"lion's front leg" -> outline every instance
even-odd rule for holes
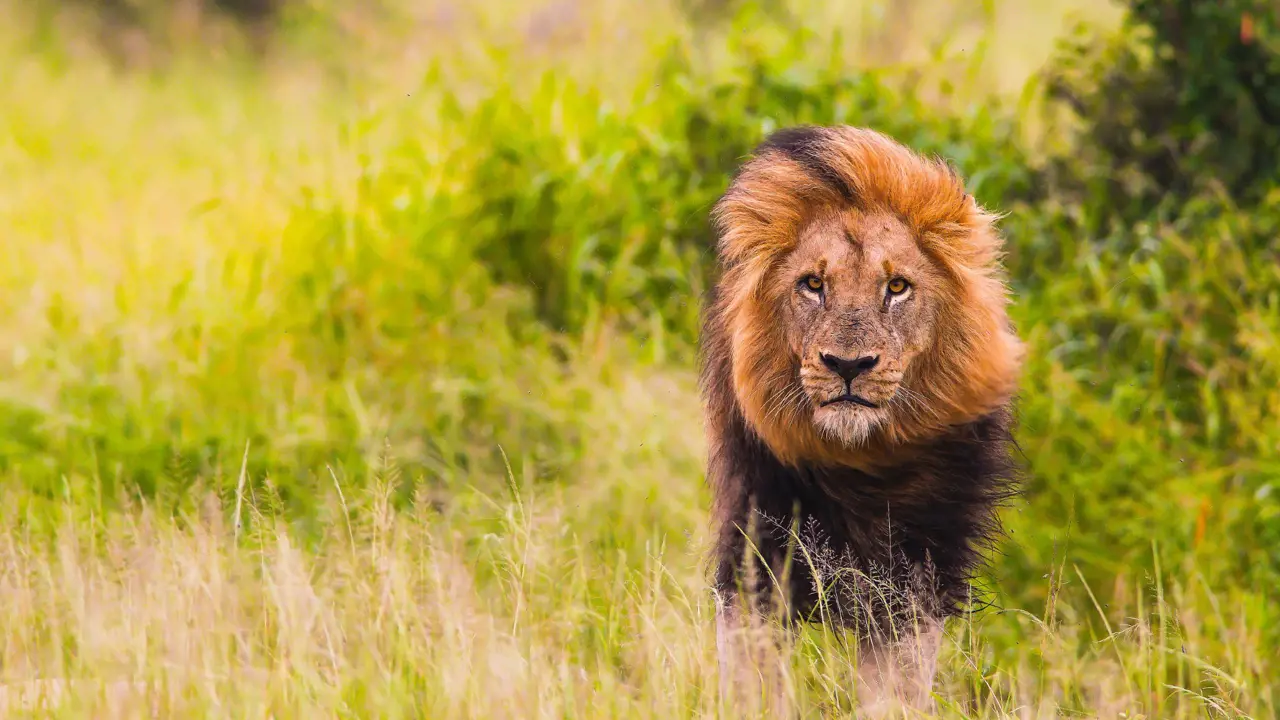
[[[763,712],[772,718],[793,717],[794,702],[790,695],[784,640],[779,630],[758,613],[742,607],[735,599],[718,601],[716,613],[716,640],[720,695],[733,716],[745,714],[758,716]]]
[[[934,619],[926,619],[919,622],[910,636],[895,643],[869,647],[859,656],[857,697],[860,717],[875,718],[886,717],[895,712],[908,709],[923,712],[931,712],[933,707],[932,692],[937,669],[937,658],[941,646],[942,623]]]

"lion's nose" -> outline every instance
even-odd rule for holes
[[[866,355],[851,359],[843,358],[823,353],[819,356],[823,363],[845,381],[850,382],[859,375],[874,368],[878,363],[879,355]]]

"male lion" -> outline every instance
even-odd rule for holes
[[[862,649],[859,675],[876,706],[928,703],[942,621],[963,609],[982,548],[999,530],[994,508],[1014,490],[1010,409],[1023,352],[1006,314],[1007,292],[999,262],[1001,245],[992,214],[981,208],[946,163],[925,158],[877,131],[843,127],[792,127],[770,136],[740,171],[714,210],[722,274],[704,311],[702,386],[709,446],[708,480],[713,492],[715,586],[719,599],[717,632],[722,672],[774,645],[744,642],[756,619],[770,611],[855,629]]]

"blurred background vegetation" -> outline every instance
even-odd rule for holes
[[[988,577],[997,605],[1041,614],[1059,602],[1110,636],[1169,572],[1206,591],[1196,622],[1223,628],[1211,655],[1249,649],[1260,669],[1248,689],[1214,688],[1266,717],[1276,689],[1264,667],[1276,659],[1280,533],[1280,27],[1274,2],[1139,0],[1123,3],[778,0],[518,1],[93,0],[35,3],[2,0],[0,67],[0,469],[14,527],[51,529],[68,512],[90,527],[139,503],[179,516],[213,492],[230,512],[247,485],[304,539],[334,525],[333,486],[348,487],[343,512],[370,512],[361,485],[387,486],[397,507],[428,506],[466,538],[497,532],[489,499],[509,486],[549,499],[587,566],[635,568],[653,545],[678,548],[667,560],[695,588],[697,542],[704,523],[699,408],[693,379],[699,302],[712,270],[707,212],[748,150],[772,129],[801,122],[869,125],[956,163],[981,201],[1004,214],[1017,323],[1032,350],[1019,408],[1028,492],[1007,514],[1010,535]],[[1018,653],[1019,629],[993,630],[992,664]],[[1215,598],[1240,610],[1243,636],[1232,635]]]

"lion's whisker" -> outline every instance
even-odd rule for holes
[[[906,387],[900,386],[889,401],[889,405],[896,405],[904,408],[911,412],[920,412],[924,410],[927,404],[924,397]]]
[[[774,406],[772,410],[766,412],[766,417],[772,419],[775,415],[779,415],[787,406],[795,404],[802,400],[805,394],[803,387],[794,385],[789,388],[787,392],[779,396],[779,400]]]
[[[791,385],[786,391],[773,395],[765,405],[764,410],[765,417],[771,420],[778,415],[789,405],[796,402],[804,393],[803,388],[797,385]]]

